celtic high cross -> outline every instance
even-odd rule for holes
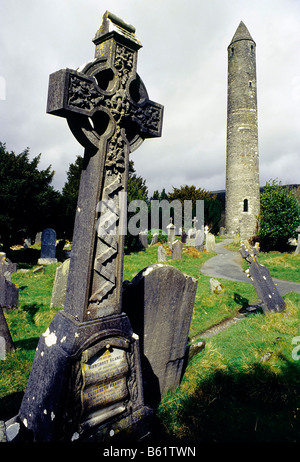
[[[149,100],[145,86],[136,72],[138,49],[142,46],[135,36],[135,29],[107,11],[104,15],[102,24],[93,41],[96,47],[95,59],[77,70],[64,69],[50,75],[47,113],[65,117],[73,134],[85,149],[75,222],[69,275],[64,310],[82,322],[121,312],[121,295],[124,248],[124,234],[119,231],[124,224],[120,221],[120,196],[127,191],[129,154],[139,146],[145,138],[161,136],[163,106]],[[109,224],[114,224],[114,232],[109,232]]]

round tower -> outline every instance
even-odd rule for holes
[[[228,79],[227,112],[227,138],[226,161],[226,200],[225,223],[227,235],[239,233],[242,239],[246,239],[256,234],[260,202],[259,176],[258,137],[257,114],[256,65],[256,45],[245,25],[241,21],[228,48]]]

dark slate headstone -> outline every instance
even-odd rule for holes
[[[145,402],[151,405],[156,405],[169,389],[174,389],[179,385],[183,371],[188,337],[198,281],[186,275],[176,268],[171,266],[158,263],[150,266],[141,271],[131,282],[125,281],[123,288],[123,308],[130,318],[134,331],[139,335],[142,355],[142,362]]]
[[[41,239],[41,253],[38,262],[40,265],[45,264],[49,264],[57,262],[56,253],[56,231],[51,228],[47,228],[43,231]]]
[[[251,249],[243,244],[241,246],[240,252],[242,256],[251,265],[246,272],[250,278],[257,293],[257,294],[262,302],[262,307],[264,312],[282,312],[285,308],[285,303],[283,299],[280,295],[270,275],[270,271],[264,266],[257,262],[257,251],[255,248]]]
[[[0,274],[0,306],[4,308],[10,308],[17,307],[19,303],[19,291],[17,286]]]

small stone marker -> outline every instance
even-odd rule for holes
[[[56,270],[56,274],[52,291],[52,295],[51,299],[50,308],[55,307],[64,307],[65,298],[67,285],[68,275],[69,273],[70,259],[66,259]]]
[[[219,293],[223,292],[224,288],[224,286],[217,280],[213,278],[211,278],[210,281],[210,289],[211,293],[219,294]]]
[[[170,223],[167,227],[168,242],[169,246],[170,244],[171,246],[175,239],[175,226],[172,221],[174,220],[171,217],[170,219]]]
[[[182,258],[182,253],[183,245],[181,241],[175,240],[172,244],[172,259],[175,260],[181,260]]]
[[[56,231],[51,228],[47,228],[43,231],[41,239],[41,253],[38,262],[39,265],[55,263],[57,262],[56,253]]]
[[[208,253],[209,252],[215,252],[215,236],[213,234],[209,233],[207,233],[206,236],[206,242],[205,247]]]
[[[184,274],[175,267],[158,263],[150,266],[141,271],[131,282],[124,283],[123,300],[123,308],[130,318],[135,332],[139,335],[142,355],[143,380],[144,384],[145,402],[155,406],[169,389],[174,389],[179,385],[183,371],[189,330],[197,286],[197,280]]]
[[[73,133],[85,149],[75,221],[69,272],[64,308],[56,314],[48,329],[41,335],[24,395],[18,415],[11,421],[7,430],[18,424],[18,432],[12,441],[63,442],[76,440],[100,442],[110,440],[115,433],[127,440],[129,435],[134,435],[137,441],[149,433],[148,425],[154,411],[144,404],[138,336],[133,332],[128,316],[122,311],[122,288],[124,245],[123,223],[119,206],[121,193],[126,193],[129,163],[129,153],[141,145],[144,139],[161,136],[163,106],[148,99],[147,90],[136,72],[137,52],[141,45],[135,35],[135,28],[107,11],[93,41],[96,47],[95,58],[77,70],[63,69],[50,75],[47,112],[66,118]],[[113,232],[105,224],[116,223]]]
[[[262,302],[262,308],[264,313],[269,312],[282,312],[285,308],[285,303],[283,299],[280,295],[270,275],[268,268],[258,263],[257,258],[257,250],[255,249],[250,250],[250,246],[247,248],[244,243],[241,246],[240,252],[243,258],[245,258],[248,263],[250,263],[250,266],[246,272],[250,278],[257,293],[257,294]]]
[[[158,246],[158,260],[159,264],[161,262],[166,262],[167,260],[167,254],[165,248],[162,246]]]

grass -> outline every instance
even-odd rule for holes
[[[252,314],[238,323],[206,340],[205,349],[195,356],[188,365],[180,386],[166,395],[161,402],[157,411],[159,426],[158,440],[177,442],[234,441],[300,441],[300,363],[291,356],[295,346],[291,341],[300,334],[300,293],[291,293],[284,296],[287,307],[282,313],[264,315],[260,313]],[[25,267],[31,271],[26,273],[18,272],[12,275],[13,282],[19,284],[20,307],[5,314],[17,351],[7,355],[6,361],[0,361],[0,420],[6,420],[17,413],[27,381],[39,336],[47,328],[58,309],[49,309],[53,283],[57,264],[45,266],[45,273],[32,273],[36,260],[31,261],[27,252],[20,255],[19,268]],[[172,261],[169,251],[168,262],[198,280],[195,303],[190,332],[190,339],[200,339],[204,330],[234,316],[247,304],[258,300],[255,291],[251,284],[219,279],[226,289],[220,294],[210,294],[209,278],[201,273],[201,265],[215,254],[199,253],[193,248],[186,248],[181,261]],[[143,251],[126,255],[124,259],[124,279],[130,280],[145,267],[157,262],[157,244]],[[284,255],[264,255],[266,265],[280,266],[281,272],[292,278],[291,272],[283,272],[282,260],[276,258]],[[260,360],[266,352],[271,354],[268,360]]]

